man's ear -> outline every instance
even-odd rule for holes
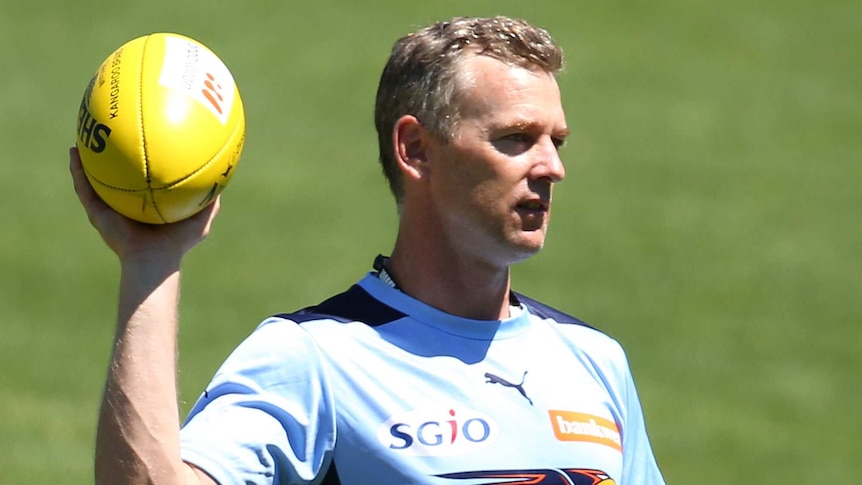
[[[393,131],[393,141],[396,161],[404,177],[417,180],[425,176],[431,170],[428,161],[428,144],[429,140],[427,131],[415,117],[410,115],[404,115],[396,121]]]

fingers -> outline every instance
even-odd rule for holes
[[[73,181],[74,189],[89,218],[91,224],[95,227],[109,247],[122,259],[125,255],[146,252],[163,253],[178,249],[183,254],[208,236],[211,230],[213,222],[220,209],[220,197],[201,211],[188,219],[174,223],[155,225],[139,223],[128,218],[115,211],[102,200],[91,185],[86,175],[77,149],[73,147],[69,149],[70,161],[70,171]]]
[[[220,210],[220,194],[211,205],[200,212],[200,216],[206,219],[206,222],[203,229],[202,233],[204,237],[210,233],[213,223]]]
[[[202,210],[191,217],[186,221],[182,221],[175,224],[193,227],[192,231],[198,235],[197,240],[202,240],[207,237],[211,231],[213,223],[220,209],[220,194],[214,201]]]
[[[74,189],[81,203],[85,209],[89,219],[92,224],[96,225],[95,219],[99,213],[103,213],[111,210],[98,195],[93,188],[86,176],[80,157],[79,153],[76,147],[72,147],[69,151],[70,161],[70,171],[73,181]]]
[[[96,195],[89,183],[84,172],[81,160],[77,148],[73,147],[69,149],[70,163],[70,172],[72,176],[74,189],[82,203],[86,206],[90,205],[90,200]]]

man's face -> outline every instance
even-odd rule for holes
[[[508,265],[534,254],[543,246],[549,219],[553,184],[563,179],[565,171],[557,150],[568,134],[559,88],[553,75],[512,66],[485,56],[474,56],[463,61],[463,74],[460,78],[460,117],[453,138],[447,143],[431,143],[431,190],[433,201],[449,241],[463,254],[478,257],[493,265]]]

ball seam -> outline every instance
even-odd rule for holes
[[[144,192],[150,190],[148,187],[144,188],[137,189],[121,187],[109,184],[95,177],[93,173],[89,171],[84,168],[85,173],[91,181],[99,184],[99,185],[109,189],[121,192],[129,193]]]
[[[233,140],[237,143],[225,143],[214,153],[212,157],[195,170],[175,181],[157,189],[149,189],[152,190],[161,190],[170,189],[193,177],[210,166],[228,149],[235,150],[240,140],[235,140],[236,136],[239,134],[241,139],[244,136],[240,133],[245,130],[244,124],[240,122],[236,122],[233,130],[227,140]],[[240,118],[245,115],[240,114]]]
[[[85,173],[94,181],[107,188],[123,192],[144,192],[148,191],[152,193],[171,189],[185,181],[193,177],[210,166],[216,160],[228,149],[236,150],[236,144],[231,144],[225,143],[205,162],[196,169],[188,174],[168,184],[155,188],[152,187],[151,182],[147,174],[147,186],[142,188],[137,189],[117,186],[110,184],[101,180],[85,168]],[[237,122],[228,139],[234,139],[239,133],[241,139],[244,128],[243,123]]]
[[[152,189],[149,162],[149,157],[147,147],[147,140],[144,117],[144,82],[143,82],[147,51],[150,42],[153,38],[153,33],[146,38],[142,48],[141,63],[139,71],[138,87],[139,97],[138,95],[139,110],[139,125],[142,145],[142,149],[144,168],[144,173],[147,187],[146,191],[149,195],[151,204],[156,215],[162,222],[166,221],[160,210]],[[144,204],[147,202],[145,197]]]

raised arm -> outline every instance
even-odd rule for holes
[[[208,475],[182,462],[179,447],[180,422],[176,378],[178,311],[181,258],[196,244],[205,238],[218,211],[218,200],[205,210],[185,221],[164,225],[141,224],[119,215],[102,202],[86,180],[77,151],[70,151],[70,166],[75,190],[92,224],[120,260],[121,271],[116,332],[99,418],[96,446],[95,477],[97,484],[164,484],[215,483]]]

